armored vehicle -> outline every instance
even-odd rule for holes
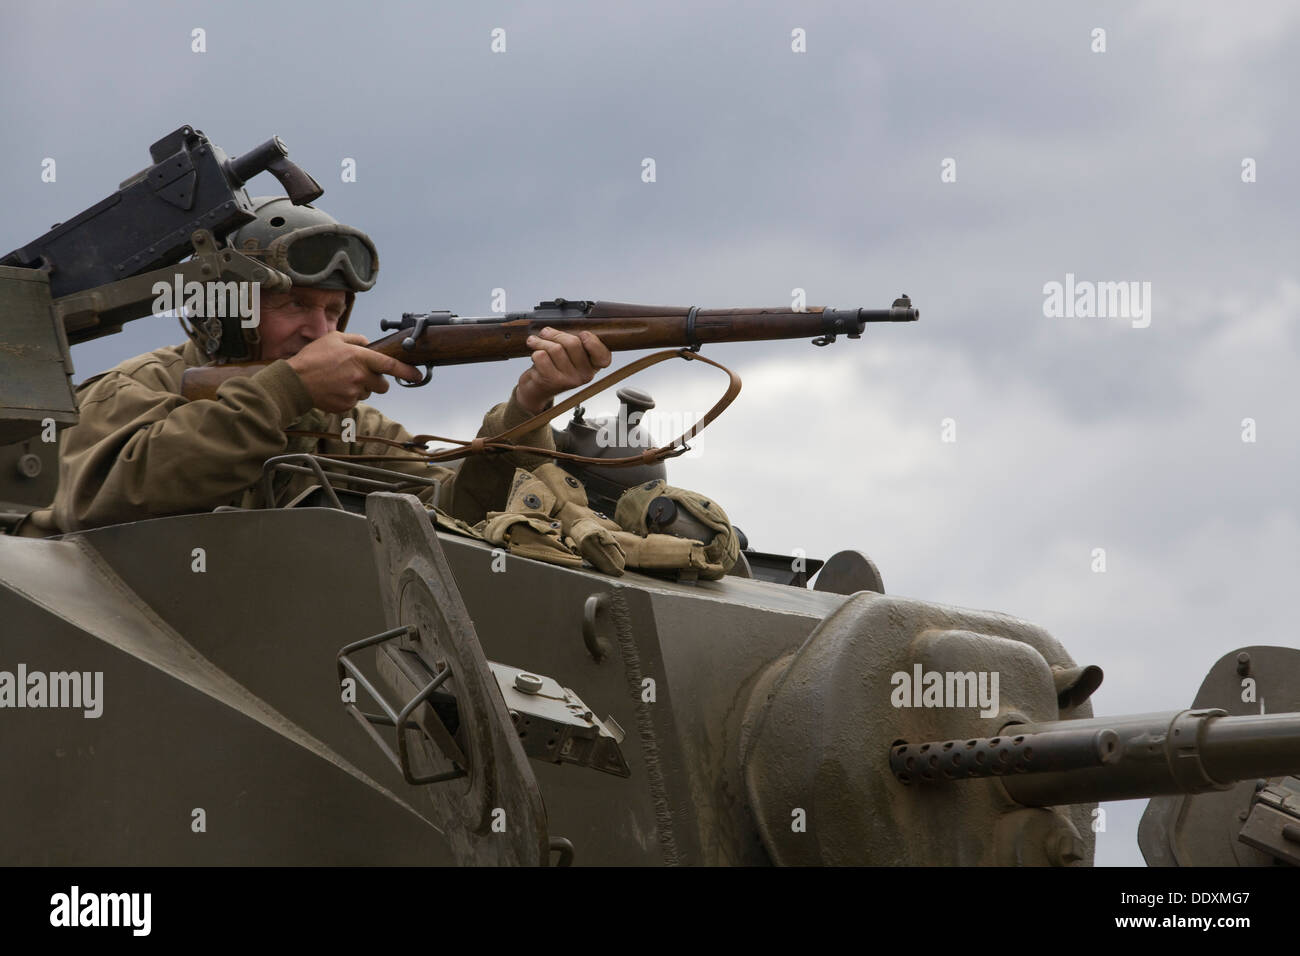
[[[438,528],[404,476],[375,465],[293,454],[265,462],[265,487],[284,470],[313,477],[310,493],[252,508],[170,516],[51,536],[31,536],[25,518],[55,495],[58,430],[77,421],[70,348],[146,313],[154,280],[282,279],[223,244],[252,208],[243,182],[269,169],[297,202],[319,193],[276,139],[233,160],[189,126],[154,144],[151,165],[107,200],[0,261],[0,600],[0,760],[8,770],[0,801],[0,860],[8,864],[764,864],[1091,865],[1097,801],[1149,798],[1139,843],[1150,865],[1269,865],[1300,862],[1300,650],[1269,646],[1236,648],[1217,661],[1185,711],[1097,718],[1090,707],[1102,671],[1076,662],[1046,630],[1004,614],[950,607],[887,593],[874,562],[850,549],[804,564],[745,545],[732,573],[717,581],[630,572],[618,577],[507,554],[485,542]],[[665,472],[577,467],[596,496]],[[578,416],[561,433],[560,447],[584,447],[597,423]],[[624,388],[619,416],[629,419],[653,399]]]

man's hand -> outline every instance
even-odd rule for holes
[[[376,392],[386,393],[390,387],[383,375],[399,376],[413,382],[421,381],[422,375],[414,367],[365,347],[368,340],[363,335],[333,331],[311,342],[287,360],[310,393],[314,407],[327,412],[339,413],[347,411]]]
[[[609,367],[612,360],[610,351],[593,332],[584,331],[576,335],[546,327],[538,335],[529,337],[526,344],[536,350],[532,354],[533,366],[522,374],[515,391],[516,400],[523,410],[531,415],[539,414],[554,396],[590,382],[598,369]]]

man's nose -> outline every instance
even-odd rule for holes
[[[314,340],[322,337],[330,332],[330,324],[328,315],[324,305],[308,309],[304,314],[300,330],[302,335],[310,340]]]

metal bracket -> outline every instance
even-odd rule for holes
[[[344,646],[337,654],[337,667],[340,684],[349,675],[371,696],[383,711],[383,715],[367,714],[355,703],[345,704],[349,711],[400,771],[408,784],[421,785],[448,781],[466,776],[463,753],[458,748],[452,749],[445,746],[450,734],[443,740],[437,739],[440,735],[424,733],[439,748],[447,758],[458,764],[458,768],[447,772],[419,775],[412,769],[404,730],[424,730],[419,723],[409,723],[412,714],[453,674],[449,666],[443,667],[424,688],[397,710],[385,700],[382,694],[348,656],[364,648],[376,646],[411,633],[416,629],[409,624],[382,632]],[[376,725],[395,727],[396,751],[375,728]],[[439,720],[435,711],[434,719]]]
[[[696,335],[696,321],[699,310],[699,306],[691,306],[686,317],[685,332],[685,337],[691,352],[699,352],[701,348],[701,344]]]
[[[282,471],[313,476],[318,480],[330,507],[347,512],[334,486],[335,482],[351,486],[340,490],[366,494],[373,492],[401,492],[413,486],[430,486],[441,487],[441,479],[425,478],[361,463],[318,456],[303,452],[272,457],[264,462],[261,483],[264,507],[276,508],[273,479],[276,472]],[[329,464],[332,470],[326,472],[321,462]],[[438,499],[436,495],[433,504],[437,505]]]
[[[234,249],[219,247],[208,229],[196,229],[189,237],[195,253],[190,260],[54,299],[54,311],[67,330],[70,342],[74,344],[117,331],[124,321],[146,315],[157,296],[153,291],[155,283],[161,282],[169,286],[178,281],[183,284],[193,281],[204,283],[228,277],[241,281],[258,282],[263,293],[291,288],[291,281],[288,276]]]
[[[572,865],[575,855],[574,847],[571,841],[562,837],[552,837],[549,841],[549,851],[558,852],[559,856],[554,866],[559,867],[568,867]]]
[[[1248,818],[1241,828],[1238,838],[1241,842],[1270,855],[1278,861],[1300,866],[1300,778],[1289,776],[1257,782],[1257,790],[1252,799]]]
[[[824,347],[836,341],[838,333],[847,333],[854,338],[860,337],[847,329],[843,320],[839,318],[832,318],[823,312],[825,334],[812,340],[812,344],[819,347]]]
[[[489,660],[489,664],[519,736],[524,752],[531,758],[556,763],[570,763],[626,778],[631,775],[619,747],[626,735],[612,716],[600,721],[574,692],[548,677]]]

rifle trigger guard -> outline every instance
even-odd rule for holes
[[[434,366],[431,364],[426,364],[425,367],[424,377],[418,382],[409,382],[403,379],[397,379],[399,385],[410,388],[421,387],[427,384],[431,380]]]

